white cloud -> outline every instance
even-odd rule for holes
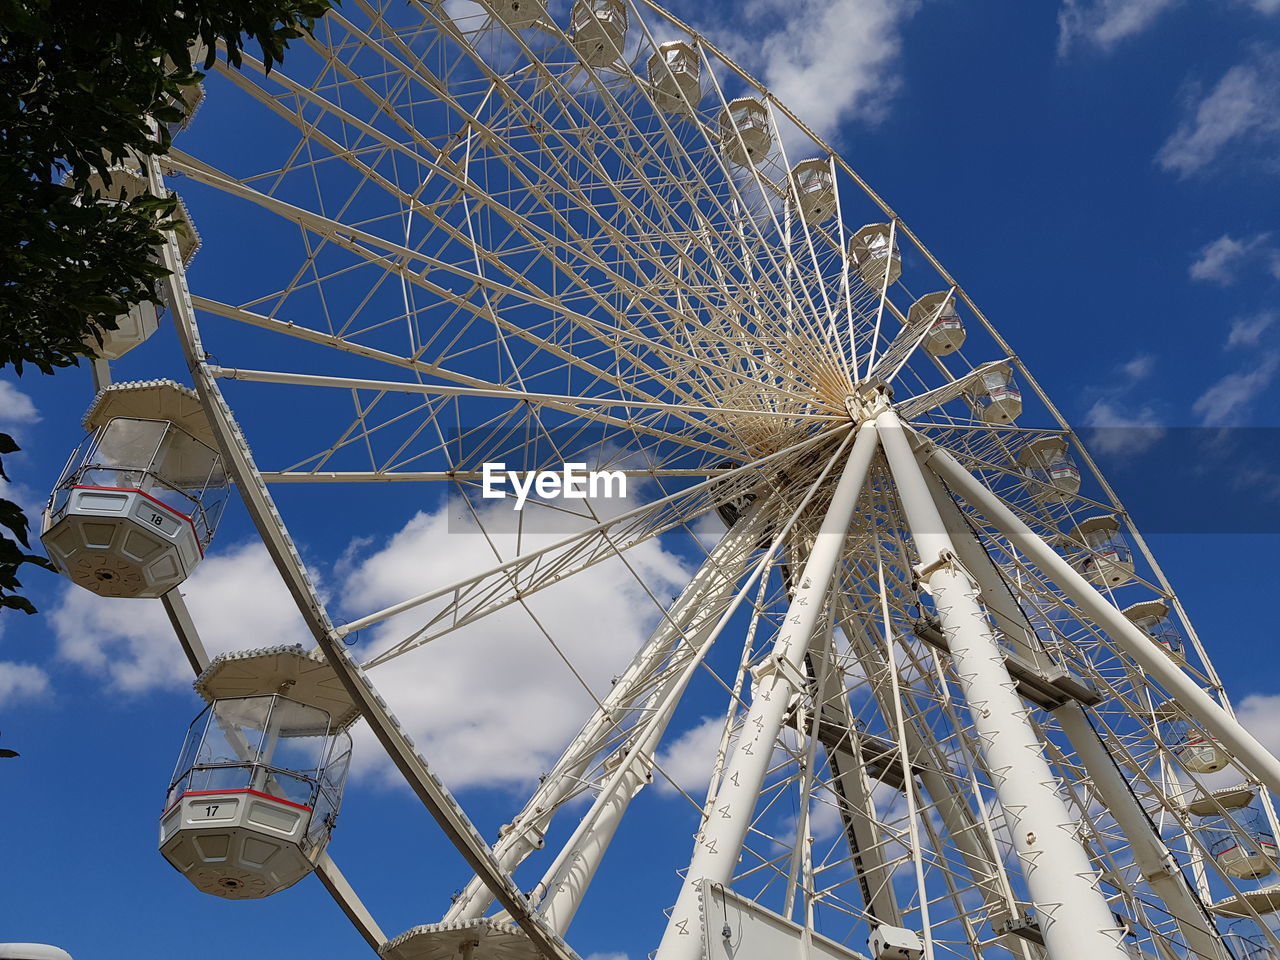
[[[1249,317],[1236,318],[1232,323],[1226,344],[1227,348],[1256,346],[1260,341],[1263,333],[1275,323],[1278,315],[1276,311],[1267,310]]]
[[[1129,380],[1135,383],[1146,379],[1153,373],[1155,366],[1155,358],[1149,354],[1139,354],[1121,366],[1121,372]]]
[[[19,426],[31,424],[40,421],[40,415],[32,399],[21,391],[10,381],[0,379],[0,429],[9,430]]]
[[[1246,729],[1251,733],[1274,755],[1280,756],[1280,695],[1252,694],[1244,698],[1237,707],[1237,718]]]
[[[1276,374],[1280,369],[1280,354],[1268,353],[1253,369],[1237,371],[1222,378],[1207,389],[1192,405],[1193,412],[1200,417],[1204,426],[1228,426],[1240,415],[1246,412],[1252,402],[1274,381]]]
[[[0,704],[11,705],[20,701],[41,699],[47,695],[50,687],[48,674],[44,670],[33,664],[0,661]]]
[[[716,511],[711,511],[701,516],[689,527],[704,550],[709,551],[717,544],[724,535],[727,529],[724,522]]]
[[[38,492],[33,488],[23,483],[17,483],[0,479],[0,497],[17,503],[30,521],[29,536],[33,538],[39,536],[40,514],[44,508],[47,496],[47,492]]]
[[[371,678],[437,773],[452,787],[522,785],[546,771],[603,695],[647,637],[659,614],[658,607],[625,565],[612,558],[526,599],[531,615],[516,603],[372,670]],[[349,610],[377,610],[435,586],[447,584],[495,565],[490,539],[506,557],[514,553],[514,536],[461,532],[444,510],[418,514],[379,550],[356,563],[343,598]],[[680,561],[654,540],[627,551],[625,558],[664,607],[689,575]],[[436,604],[401,615],[372,630],[366,654],[381,651],[404,638],[441,608]],[[546,532],[553,514],[526,510],[523,553],[564,538],[563,515],[553,523],[560,532]],[[383,764],[375,747],[357,761],[365,771]],[[485,509],[510,511],[506,504],[495,503]]]
[[[840,812],[840,808],[834,799],[825,798],[821,801],[813,801],[810,808],[809,829],[810,834],[819,839],[834,836],[843,826],[844,822]]]
[[[161,604],[155,601],[101,598],[77,586],[69,585],[58,607],[48,615],[60,657],[102,677],[115,689],[137,693],[157,688],[187,686],[194,678]],[[250,542],[207,557],[181,589],[209,656],[252,647],[312,642],[292,600],[262,545]]]
[[[1256,11],[1265,15],[1274,14],[1280,12],[1280,0],[1243,0]]]
[[[1148,405],[1135,407],[1125,399],[1132,388],[1152,375],[1157,363],[1152,354],[1138,354],[1115,368],[1115,374],[1105,387],[1086,388],[1086,397],[1094,400],[1084,417],[1084,425],[1093,429],[1089,441],[1090,446],[1108,454],[1138,454],[1150,448],[1164,436],[1165,432],[1154,409]]]
[[[1237,65],[1228,70],[1209,93],[1190,105],[1187,116],[1158,152],[1156,161],[1164,169],[1185,177],[1197,172],[1215,160],[1228,144],[1251,139],[1273,140],[1280,131],[1280,74],[1274,58]]]
[[[1250,238],[1238,240],[1226,234],[1211,242],[1201,249],[1189,269],[1189,275],[1193,280],[1208,281],[1224,285],[1233,284],[1236,278],[1235,270],[1251,254],[1263,247],[1268,237],[1266,233],[1260,233]]]
[[[745,29],[734,35],[708,28],[708,35],[757,76],[799,119],[825,138],[834,135],[841,124],[852,117],[873,121],[881,119],[900,83],[892,70],[902,50],[901,27],[919,8],[919,0],[747,0],[738,18]],[[793,162],[804,157],[788,157]]]
[[[724,726],[724,716],[708,716],[702,718],[697,724],[679,735],[664,749],[659,751],[656,760],[659,767],[666,775],[655,774],[654,783],[659,793],[678,795],[677,786],[699,802],[704,798],[711,776]]]
[[[527,599],[536,621],[516,604],[372,671],[374,682],[436,770],[453,787],[526,784],[545,771],[596,705],[565,662],[566,658],[598,698],[643,642],[660,612],[642,585],[619,560],[609,560]],[[101,678],[114,689],[135,693],[191,684],[192,674],[160,604],[149,601],[104,599],[71,585],[49,617],[60,657]],[[210,657],[228,650],[313,641],[263,547],[252,542],[206,558],[182,589]],[[496,563],[485,535],[457,532],[444,505],[437,513],[419,514],[378,550],[361,558],[358,543],[340,561],[348,576],[342,594],[346,608],[371,611]],[[634,548],[624,556],[660,603],[665,605],[690,575],[680,560],[655,541]],[[405,614],[365,633],[367,650],[382,649],[409,633],[434,611]],[[537,529],[543,512],[528,512],[521,550],[528,551],[566,536]],[[390,769],[376,743],[366,742],[356,761],[365,771]],[[514,537],[500,534],[491,539],[504,551],[514,550]],[[555,647],[540,633],[538,623],[551,634]]]
[[[1085,425],[1093,429],[1088,445],[1105,453],[1137,455],[1147,450],[1162,438],[1166,432],[1151,406],[1143,406],[1133,410],[1127,409],[1115,398],[1104,398],[1096,401],[1086,414]]]
[[[833,837],[843,826],[843,820],[840,814],[840,808],[827,791],[820,791],[824,796],[811,799],[806,833],[819,841]],[[773,833],[775,846],[781,849],[791,849],[795,844],[799,819],[798,814],[793,813],[788,815]]]
[[[1058,17],[1059,35],[1059,55],[1065,55],[1075,41],[1082,41],[1102,50],[1109,50],[1120,41],[1144,31],[1163,13],[1175,5],[1178,0],[1095,0],[1091,3],[1080,0],[1064,0]]]

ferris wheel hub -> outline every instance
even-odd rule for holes
[[[844,398],[845,409],[856,425],[873,420],[881,413],[890,408],[893,395],[892,387],[882,381],[864,381],[854,387],[854,392]]]

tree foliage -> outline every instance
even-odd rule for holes
[[[0,535],[0,609],[18,609],[32,614],[36,611],[29,600],[15,593],[21,586],[18,576],[19,567],[28,564],[53,570],[51,563],[44,557],[27,552],[30,548],[27,518],[17,504],[7,499],[0,498],[0,528],[6,528],[14,537]],[[16,452],[19,448],[11,436],[0,432],[0,455]],[[4,460],[0,457],[0,480],[9,481],[2,464]]]
[[[19,374],[28,362],[45,372],[76,363],[101,328],[111,329],[130,304],[155,298],[155,281],[164,273],[150,257],[173,203],[144,195],[119,204],[89,203],[113,165],[128,163],[131,156],[164,153],[170,144],[167,126],[183,119],[183,89],[201,80],[196,68],[209,68],[221,43],[230,62],[238,67],[245,39],[256,40],[267,68],[280,61],[290,41],[302,35],[329,7],[329,0],[126,0],[120,3],[87,3],[82,0],[0,0],[0,234],[6,238],[0,253],[0,368],[11,363]],[[192,63],[191,49],[199,43],[206,52],[201,62]]]
[[[27,364],[47,373],[79,362],[134,303],[156,300],[156,284],[166,273],[152,256],[171,220],[176,201],[143,193],[106,203],[97,198],[112,182],[111,169],[169,149],[169,125],[184,119],[183,91],[199,81],[222,45],[229,63],[239,67],[245,42],[256,41],[267,69],[282,59],[289,42],[305,34],[330,7],[330,0],[122,0],[113,4],[80,0],[0,0],[0,370],[11,365],[20,376]],[[36,562],[20,548],[27,547],[27,520],[10,501],[0,501],[0,521],[18,540],[0,534],[0,591],[14,589],[16,564]],[[30,610],[28,602],[11,594],[0,598],[0,605]],[[16,449],[11,438],[3,437],[4,453]]]

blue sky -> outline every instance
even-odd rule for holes
[[[1280,8],[1276,0],[1114,0],[1062,3],[854,0],[744,3],[682,3],[675,10],[761,77],[836,146],[928,244],[1008,339],[1069,419],[1081,427],[1275,426],[1280,350]],[[0,939],[59,942],[81,960],[179,952],[195,960],[251,949],[328,958],[361,955],[362,945],[313,879],[261,903],[227,904],[194,892],[155,852],[155,819],[184,727],[199,708],[156,603],[105,606],[40,572],[25,577],[41,615],[0,619],[0,731],[23,757],[0,766],[7,838]],[[1156,533],[1148,538],[1187,607],[1233,697],[1258,732],[1280,746],[1280,672],[1268,626],[1268,566],[1280,545],[1280,528],[1249,535]],[[466,870],[403,789],[372,765],[349,788],[333,852],[390,933],[439,918],[450,892],[466,883]],[[630,884],[654,878],[658,902],[669,900],[671,865],[686,861],[693,819],[671,796],[649,791],[569,938],[582,953],[646,954],[662,929],[658,909],[622,897]],[[191,605],[214,646],[252,646],[301,638],[295,615],[278,589],[239,593],[274,576],[253,546],[245,516],[233,509],[222,528]],[[58,474],[90,395],[87,371],[0,377],[0,427],[16,434],[27,450],[9,459],[10,496],[36,507]],[[534,733],[482,758],[506,771],[495,789],[479,789],[488,774],[454,756],[454,781],[473,784],[463,797],[488,829],[539,767],[545,745]],[[322,587],[377,599],[393,589],[368,557],[332,553],[318,567]],[[439,535],[426,518],[413,526],[413,503],[356,504],[377,514],[382,536],[417,545]],[[179,369],[169,334],[131,355],[119,375],[138,379]],[[1127,462],[1118,488],[1142,526],[1145,486],[1169,487],[1166,471],[1144,472],[1140,454]],[[1237,504],[1280,497],[1280,477],[1262,475],[1245,484],[1224,475],[1219,494]],[[191,142],[232,149],[223,114],[212,108],[190,133]],[[192,279],[233,268],[235,255],[210,242],[196,260]],[[678,581],[680,560],[655,548],[644,559],[655,577]],[[225,229],[215,210],[195,210],[211,236]],[[636,904],[623,923],[610,901]]]

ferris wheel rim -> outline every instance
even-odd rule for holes
[[[953,293],[966,303],[969,308],[981,321],[986,327],[988,333],[1004,350],[1004,359],[989,361],[988,365],[1004,363],[1013,365],[1034,387],[1041,396],[1041,401],[1058,423],[1063,434],[1075,441],[1075,448],[1083,453],[1087,461],[1088,454],[1068,426],[1062,421],[1061,417],[1036,382],[1022,366],[1015,353],[1005,345],[998,334],[964,292],[949,276],[893,213],[870,189],[864,186],[864,192],[880,205],[883,212],[889,217],[890,237],[894,236],[893,231],[900,229],[909,237],[942,277],[951,283]],[[231,419],[230,407],[224,397],[218,381],[222,379],[237,379],[237,374],[242,372],[250,374],[254,371],[241,371],[236,368],[223,368],[204,354],[199,348],[199,323],[192,309],[192,300],[188,299],[184,305],[188,316],[179,318],[180,323],[189,323],[189,328],[186,332],[189,343],[184,342],[184,347],[188,347],[188,361],[197,380],[197,384],[210,400],[210,404],[216,404],[226,411],[226,416]],[[286,576],[286,580],[294,591],[296,600],[306,617],[308,610],[317,618],[316,622],[324,626],[333,637],[341,638],[344,634],[344,627],[334,627],[324,602],[313,589],[309,589],[309,598],[302,595],[307,592],[303,587],[310,588],[306,568],[296,551],[290,547],[277,558],[277,564],[293,565]],[[237,474],[242,484],[250,483],[266,492],[269,475],[271,484],[285,482],[281,473],[262,472],[253,460],[247,444],[241,435],[241,442],[245,444],[243,452],[247,458],[247,469]],[[275,536],[288,544],[290,539],[288,526],[278,512],[273,508],[262,514],[266,523],[276,524]],[[959,421],[949,423],[919,423],[922,431],[953,429],[985,429],[980,425],[966,425]],[[875,369],[876,359],[876,346],[879,340],[879,315],[877,315],[876,331],[872,339],[868,354],[867,367],[869,372]],[[829,415],[805,414],[806,418],[834,421],[842,421],[850,426],[855,422],[852,416],[843,419],[838,412]],[[1146,544],[1137,537],[1142,550],[1148,554],[1149,566],[1154,570],[1160,586],[1164,587],[1163,575],[1146,549]],[[1090,459],[1087,464],[1093,468],[1093,473],[1101,482],[1105,495],[1111,496],[1113,503],[1118,504],[1106,483],[1105,479]],[[626,399],[612,399],[594,398],[589,401],[599,405],[616,405],[622,407],[628,406]],[[900,747],[899,754],[903,764],[904,776],[911,776],[906,748]],[[921,909],[928,910],[928,901],[924,887],[924,881],[920,880],[920,891]],[[1216,681],[1212,666],[1208,658],[1202,655],[1201,660],[1207,669],[1211,683]],[[559,944],[553,940],[548,940],[548,946],[556,955],[565,956],[561,951],[562,940]],[[713,409],[719,413],[733,413],[749,411],[739,411],[735,408],[713,408],[709,406],[703,409],[708,411]],[[781,418],[794,417],[795,415],[770,410],[769,415]],[[884,573],[881,568],[880,593],[883,598],[886,593]],[[857,182],[861,183],[856,174],[846,164],[842,169]],[[781,105],[776,103],[766,91],[758,87],[769,99],[770,105],[785,110]],[[833,164],[845,164],[833,151],[830,158]],[[442,480],[451,480],[455,478],[442,475],[421,479]],[[1177,607],[1177,596],[1169,588],[1166,593]],[[392,381],[367,381],[363,383],[385,386]],[[661,9],[650,0],[645,0],[645,5],[655,10]],[[884,292],[882,288],[880,302],[880,313],[884,313]],[[184,162],[180,156],[176,162],[176,169],[182,170]],[[923,870],[922,862],[918,857],[915,863],[917,871]],[[630,402],[632,406],[641,406],[647,402],[643,400]],[[913,839],[912,846],[918,850],[920,841]],[[825,144],[814,135],[813,140],[825,148]],[[994,466],[977,460],[984,469]],[[284,374],[284,376],[308,376],[304,374]],[[655,406],[671,406],[652,401]],[[910,820],[913,830],[915,823],[914,815]],[[804,780],[806,789],[810,784],[811,780]],[[337,477],[328,482],[334,482],[345,478]],[[886,356],[883,350],[878,356],[882,359]],[[359,627],[349,625],[349,632]],[[732,63],[721,55],[722,62]],[[890,673],[896,679],[898,675],[894,670]],[[975,789],[975,795],[981,796],[981,791]],[[1043,436],[1046,431],[1035,431]],[[477,386],[476,390],[482,390],[487,388]],[[154,175],[157,180],[159,176],[158,170]],[[241,379],[252,379],[252,376],[246,376]],[[739,70],[739,76],[747,76],[734,66]],[[816,745],[817,741],[815,737],[811,742]],[[793,122],[799,122],[787,114]],[[215,302],[205,300],[206,305]],[[258,375],[270,372],[258,371]],[[907,790],[909,800],[912,791]],[[579,403],[588,402],[579,398]],[[255,513],[255,522],[260,519]],[[994,469],[1005,469],[997,465]],[[887,606],[884,617],[888,617]],[[1184,623],[1190,624],[1184,616]],[[726,723],[726,737],[729,731]],[[526,399],[534,393],[526,394]],[[691,409],[686,405],[686,413]],[[885,343],[886,351],[890,345]],[[185,285],[182,292],[185,297]],[[858,369],[855,361],[854,370]],[[237,471],[244,469],[237,466]],[[722,744],[721,753],[725,750]],[[571,952],[566,956],[573,957]],[[264,533],[264,541],[268,537]],[[663,11],[664,16],[670,16]],[[181,312],[175,308],[175,313]],[[345,384],[350,387],[350,381]],[[507,879],[511,878],[508,872]]]

